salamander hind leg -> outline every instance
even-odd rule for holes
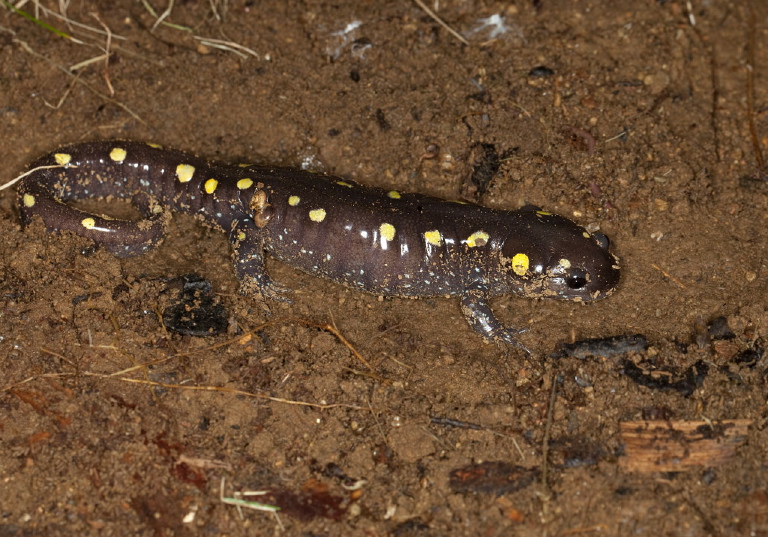
[[[267,299],[288,303],[292,303],[291,299],[286,296],[291,290],[271,279],[266,270],[264,262],[264,238],[260,229],[253,225],[249,226],[241,224],[236,224],[231,232],[230,241],[233,246],[233,255],[235,272],[240,284],[240,293],[245,294],[255,294]]]
[[[493,342],[502,342],[516,347],[531,355],[531,351],[517,339],[518,334],[525,333],[526,329],[516,329],[504,326],[495,316],[488,302],[488,297],[481,291],[468,291],[461,297],[461,306],[462,312],[470,325],[476,332],[483,336],[486,341]]]

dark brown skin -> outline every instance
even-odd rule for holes
[[[32,166],[57,166],[33,172],[19,184],[19,203],[24,224],[39,214],[50,231],[70,231],[90,239],[119,256],[138,255],[156,246],[163,238],[172,210],[200,216],[206,224],[227,232],[233,245],[235,269],[243,291],[286,302],[286,289],[272,281],[264,268],[264,251],[290,265],[353,288],[386,296],[461,296],[463,313],[471,326],[488,340],[502,341],[523,348],[515,337],[520,331],[501,325],[487,303],[494,295],[515,294],[530,298],[556,298],[587,302],[608,296],[615,289],[620,275],[617,259],[609,252],[607,237],[589,232],[567,219],[529,206],[517,211],[502,211],[420,195],[370,188],[336,177],[287,168],[224,165],[138,142],[87,142],[64,147],[38,160]],[[67,201],[110,196],[132,199],[146,219],[137,222],[109,219],[72,208]]]

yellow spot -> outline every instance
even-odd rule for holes
[[[89,217],[82,220],[81,223],[82,226],[87,229],[93,229],[96,225],[96,223],[94,219]]]
[[[592,237],[591,236],[588,232],[584,231],[586,232],[583,232],[583,237],[588,239]]]
[[[117,147],[112,149],[109,156],[112,160],[116,162],[121,163],[126,159],[127,154],[126,150],[122,148]]]
[[[299,204],[300,200],[300,198],[299,196],[291,195],[288,200],[288,204],[291,206],[295,206]]]
[[[347,182],[343,181],[337,181],[336,184],[347,187],[352,188],[353,186],[353,185]]]
[[[23,203],[25,207],[33,207],[35,203],[35,199],[33,195],[25,193],[23,196]]]
[[[62,153],[58,153],[54,155],[54,156],[56,163],[62,166],[64,166],[70,163],[72,158],[70,154]]]
[[[558,262],[560,266],[561,266],[565,269],[569,269],[571,266],[571,262],[567,259],[560,259]]]
[[[435,246],[440,246],[442,242],[442,238],[441,233],[437,230],[432,230],[424,233],[424,235],[426,242]]]
[[[524,276],[528,270],[529,266],[529,257],[525,254],[519,253],[513,256],[511,265],[513,270],[516,274],[520,276]]]
[[[466,244],[470,247],[478,247],[486,245],[489,239],[489,234],[483,231],[477,231],[470,235],[466,240]]]
[[[204,184],[204,188],[205,192],[209,194],[213,194],[215,191],[218,185],[218,181],[216,179],[210,178]]]
[[[238,240],[243,241],[241,240],[245,240],[246,236],[245,232],[241,231],[240,231],[237,236]]]
[[[186,164],[179,164],[176,169],[176,174],[178,178],[179,182],[184,183],[189,182],[192,178],[194,174],[195,170],[194,166]]]
[[[252,165],[249,163],[240,163],[236,166],[246,168],[244,167],[249,167]]]
[[[158,204],[156,204],[152,206],[151,211],[154,214],[159,214],[163,212],[163,207]]]
[[[326,215],[326,211],[323,209],[316,209],[309,211],[309,215],[310,219],[314,222],[320,223],[325,219]]]
[[[549,216],[553,214],[553,213],[548,212],[544,211],[539,210],[541,211],[536,211],[536,214],[542,216]]]
[[[146,145],[154,149],[162,149],[162,145],[155,143],[147,142]]]
[[[387,196],[392,199],[399,199],[401,198],[401,194],[397,191],[393,190],[387,193]]]
[[[395,233],[395,228],[392,224],[386,223],[380,225],[379,230],[381,237],[388,241],[393,241]]]
[[[241,190],[244,190],[249,188],[253,185],[253,181],[251,179],[247,178],[242,178],[244,179],[240,179],[237,183],[237,188]]]

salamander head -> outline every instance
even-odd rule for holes
[[[522,295],[529,297],[554,298],[587,302],[604,298],[614,291],[619,281],[620,271],[618,260],[609,250],[609,239],[601,233],[591,234],[584,228],[563,217],[541,211],[521,211],[520,216],[527,236],[519,240],[509,238],[502,247],[502,259],[505,272],[519,283],[516,288]]]

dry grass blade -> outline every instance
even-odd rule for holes
[[[169,0],[168,6],[161,15],[157,18],[151,29],[153,33],[157,27],[167,18],[169,17],[172,12],[174,5],[174,0]]]
[[[135,384],[141,384],[168,389],[191,391],[218,392],[234,395],[267,400],[274,402],[292,405],[309,407],[321,409],[342,408],[347,408],[357,410],[365,410],[365,408],[360,406],[344,403],[315,403],[282,398],[225,387],[205,385],[197,386],[192,386],[177,384],[172,384],[155,381],[122,377],[116,377],[111,375],[85,372],[80,375],[83,376],[110,379],[115,379],[126,383]]]
[[[101,20],[97,13],[91,13],[91,15],[101,24],[107,34],[106,37],[104,60],[103,76],[111,97],[114,97],[115,93],[109,74],[109,61],[112,38],[112,33],[108,26]]]
[[[455,30],[446,23],[435,13],[431,9],[426,6],[422,0],[414,0],[419,7],[452,35],[462,43],[469,46],[469,42]]]
[[[85,44],[85,43],[62,31],[57,29],[41,20],[37,17],[30,14],[11,4],[5,0],[0,0],[4,6],[19,15],[29,20],[47,30],[55,34],[78,44]]]
[[[121,108],[130,115],[137,121],[146,126],[149,126],[140,116],[123,103],[97,90],[71,73],[69,69],[55,62],[49,58],[35,51],[24,41],[17,39],[12,40],[23,48],[22,49],[36,57],[41,58],[63,72],[68,76],[73,78],[77,82],[104,100]]]
[[[172,384],[149,380],[149,367],[157,365],[182,356],[187,356],[213,350],[239,342],[269,325],[287,322],[295,322],[331,332],[360,360],[370,368],[369,364],[339,332],[336,328],[328,324],[314,323],[300,318],[289,318],[280,320],[274,320],[263,323],[234,338],[188,353],[180,353],[147,363],[137,363],[129,367],[113,373],[105,373],[85,372],[46,374],[33,376],[0,389],[0,392],[9,391],[20,385],[42,378],[59,378],[86,377],[115,380],[132,384],[140,384],[167,389],[212,392],[218,392],[240,396],[267,400],[278,403],[316,408],[325,410],[338,407],[365,411],[365,407],[344,403],[316,403],[286,399],[259,393],[254,393],[227,387],[206,385],[194,386],[179,384]],[[63,360],[73,366],[64,356],[43,347],[41,351]],[[139,371],[144,372],[144,378],[139,379],[126,377],[127,374]],[[2,189],[18,181],[21,177],[2,187]],[[26,175],[35,171],[31,170]],[[114,348],[119,352],[120,348]]]
[[[258,53],[247,47],[231,41],[193,35],[193,39],[197,40],[201,45],[233,53],[244,59],[249,55],[261,60]],[[157,18],[150,31],[154,31],[160,24],[169,28],[194,34],[197,33],[192,28],[172,23],[166,20],[170,15],[174,5],[174,0],[170,0],[168,6],[164,12],[159,16],[147,0],[140,0],[143,6],[151,16]],[[222,13],[226,12],[227,6],[226,2],[220,3],[212,0],[210,5],[214,18],[221,21],[222,17],[219,13],[220,6]]]
[[[225,387],[205,385],[197,386],[164,383],[150,380],[121,377],[105,374],[89,372],[82,372],[78,373],[51,373],[31,376],[22,380],[0,388],[0,393],[9,392],[22,385],[41,379],[58,379],[80,377],[86,377],[120,381],[131,384],[140,384],[172,390],[178,390],[208,392],[219,392],[227,394],[272,401],[277,403],[315,408],[323,410],[335,408],[346,408],[356,410],[366,410],[366,407],[345,403],[316,403],[282,398]]]
[[[228,0],[209,0],[209,4],[214,17],[220,22],[224,20],[226,17],[228,9]]]
[[[43,169],[58,168],[63,166],[57,165],[52,165],[50,166],[42,166],[31,169],[8,182],[0,186],[0,190],[3,190],[12,186],[21,180],[25,177],[38,171]]]
[[[28,14],[20,9],[23,5],[23,2],[16,6],[11,5],[7,0],[0,0],[6,7],[46,29],[77,44],[86,45],[87,43],[55,28],[41,20],[43,16],[57,19],[63,22],[72,30],[76,29],[93,33],[102,36],[106,35],[105,31],[95,27],[73,20],[66,15],[66,10],[62,8],[62,13],[58,13],[49,9],[42,5],[37,1],[34,2],[35,8],[35,16]],[[126,41],[126,37],[116,34],[112,34],[112,39]]]
[[[249,48],[230,41],[194,36],[194,39],[199,40],[202,45],[204,45],[234,53],[243,58],[247,58],[247,55],[251,55],[260,60],[260,56],[256,52]]]

